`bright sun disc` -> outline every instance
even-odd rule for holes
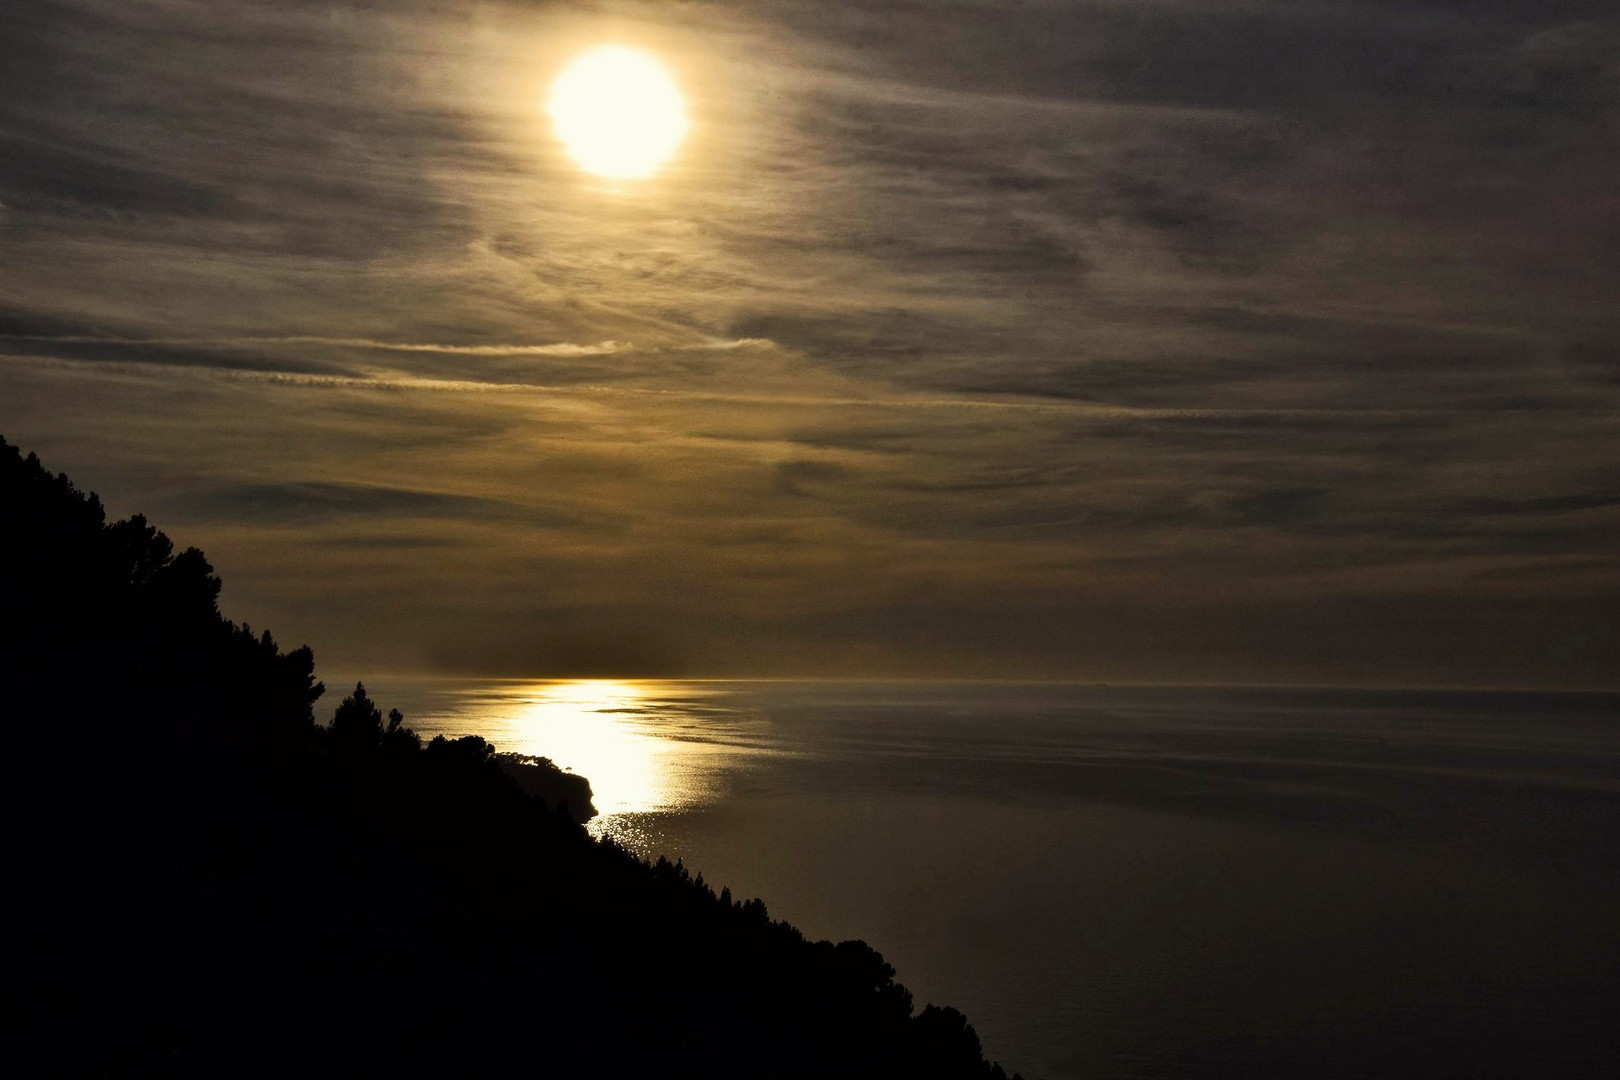
[[[586,171],[612,180],[650,177],[675,154],[689,127],[683,95],[665,69],[648,54],[620,46],[605,46],[575,59],[555,80],[547,106],[557,134],[572,158]]]

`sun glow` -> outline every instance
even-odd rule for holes
[[[690,129],[684,98],[668,71],[647,53],[620,46],[605,46],[584,54],[572,62],[554,81],[547,107],[557,135],[572,158],[585,171],[611,180],[638,179],[653,175],[672,158]]]

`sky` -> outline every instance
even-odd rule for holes
[[[836,676],[1561,687],[1620,686],[1620,19],[1611,0],[771,0],[640,3],[250,0],[5,0],[0,48],[0,433],[102,495],[115,515],[143,512],[181,544],[202,546],[225,580],[225,613],[315,649],[320,669],[534,676]],[[648,51],[685,93],[692,131],[668,168],[646,180],[608,182],[581,172],[554,136],[544,106],[551,80],[578,53],[610,42]]]

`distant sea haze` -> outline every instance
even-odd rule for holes
[[[504,750],[543,755],[592,779],[599,815],[590,828],[650,857],[664,853],[818,937],[864,939],[890,959],[919,1000],[957,1004],[977,1027],[989,1058],[1046,1080],[1167,1077],[1604,1077],[1620,1071],[1620,696],[1107,688],[1002,684],[381,680],[367,687],[423,735],[481,733]]]

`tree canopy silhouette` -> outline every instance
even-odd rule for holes
[[[810,942],[756,900],[738,902],[666,859],[650,864],[583,833],[590,787],[543,760],[502,755],[478,736],[422,743],[395,710],[386,715],[359,684],[322,726],[312,708],[323,692],[309,648],[282,651],[272,636],[231,622],[219,613],[220,580],[199,550],[180,551],[140,515],[108,524],[102,504],[0,438],[0,652],[14,739],[14,821],[24,822],[11,867],[24,908],[16,978],[30,1001],[29,1057],[60,1073],[203,1075],[279,1072],[472,1076],[520,1069],[568,1076],[999,1078],[962,1014],[930,1005],[920,1012],[883,957],[861,942]]]

